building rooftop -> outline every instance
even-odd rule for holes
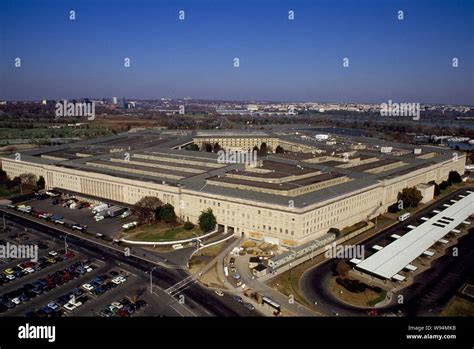
[[[147,182],[178,186],[186,191],[231,197],[236,200],[253,200],[274,206],[283,206],[287,209],[290,196],[295,209],[328,202],[341,196],[372,189],[381,182],[450,160],[453,152],[445,148],[394,143],[371,138],[344,136],[330,136],[331,144],[315,141],[314,136],[318,131],[300,130],[280,131],[276,133],[261,131],[252,132],[244,130],[190,131],[155,130],[134,132],[25,151],[21,153],[21,160],[26,162],[86,171],[88,175],[96,173]],[[220,163],[218,154],[184,149],[197,137],[212,137],[246,137],[255,139],[271,137],[282,142],[283,147],[287,144],[305,147],[300,153],[294,151],[258,157],[258,165],[254,167],[240,163]],[[393,147],[391,153],[382,153],[380,147]],[[414,153],[414,148],[421,149],[421,154],[414,156],[405,156]],[[349,163],[342,160],[345,153],[349,155]],[[130,161],[123,161],[128,152]],[[359,146],[358,150],[350,149],[353,145]],[[360,165],[359,160],[369,161]],[[356,165],[351,167],[351,160]],[[379,172],[378,168],[385,169]]]

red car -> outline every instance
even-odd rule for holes
[[[378,311],[375,309],[371,309],[373,310],[368,311],[368,315],[371,316],[378,316]]]
[[[122,309],[120,309],[116,314],[121,317],[129,317],[130,315],[126,310]]]

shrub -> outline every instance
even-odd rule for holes
[[[190,222],[185,222],[184,225],[184,229],[189,230],[193,229],[194,228],[194,224]]]

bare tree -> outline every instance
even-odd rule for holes
[[[133,205],[132,211],[138,218],[141,223],[150,223],[156,220],[159,210],[162,205],[162,203],[160,199],[156,197],[150,196],[145,196]]]

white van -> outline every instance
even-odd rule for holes
[[[404,221],[410,217],[410,213],[405,213],[401,215],[398,218],[399,221]]]
[[[95,217],[94,215],[94,219],[97,221],[95,222],[98,222],[104,219],[104,216],[102,215],[97,215]]]

